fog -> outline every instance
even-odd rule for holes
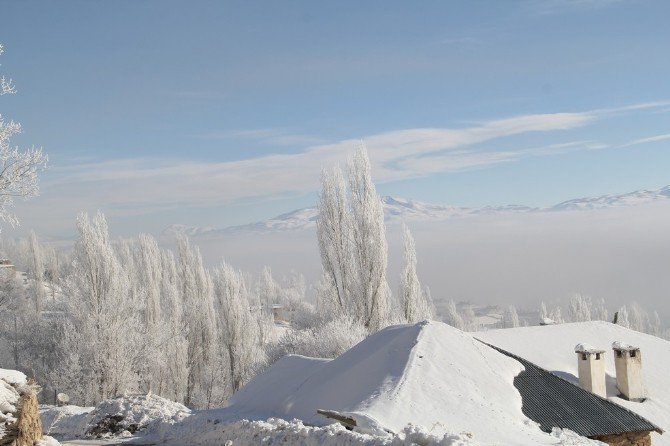
[[[649,310],[657,310],[667,327],[670,316],[670,203],[657,203],[626,208],[606,210],[477,216],[430,222],[407,222],[416,239],[420,279],[431,288],[434,299],[452,299],[484,304],[516,305],[521,309],[535,309],[543,299],[547,304],[565,301],[572,293],[579,292],[595,298],[605,298],[610,311],[634,300]],[[265,265],[269,265],[277,277],[295,272],[303,273],[308,283],[315,283],[320,272],[320,262],[314,229],[291,232],[237,235],[218,238],[197,238],[192,240],[199,245],[207,263],[211,265],[224,258],[238,267],[256,274]],[[389,280],[392,290],[396,289],[402,261],[402,248],[399,224],[390,222],[386,231],[389,244]]]

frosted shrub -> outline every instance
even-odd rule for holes
[[[324,323],[318,326],[302,330],[293,330],[286,333],[277,344],[271,347],[268,353],[270,364],[288,354],[296,354],[313,357],[328,358],[335,358],[364,339],[367,335],[367,329],[349,317],[342,317]]]

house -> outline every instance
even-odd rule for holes
[[[284,357],[249,383],[231,398],[229,407],[224,409],[227,419],[299,418],[307,424],[324,425],[339,422],[357,431],[382,435],[389,432],[400,432],[408,423],[425,426],[436,435],[465,435],[480,444],[531,445],[557,444],[557,429],[568,429],[590,438],[605,438],[609,435],[623,435],[630,445],[647,444],[649,432],[663,433],[661,428],[639,415],[592,393],[508,351],[440,322],[423,322],[418,324],[392,326],[372,335],[334,360],[290,356]]]

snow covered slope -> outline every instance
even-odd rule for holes
[[[573,350],[578,343],[585,343],[606,351],[607,395],[610,400],[627,408],[646,418],[667,432],[663,435],[653,434],[653,444],[670,446],[670,377],[670,342],[653,336],[637,332],[608,322],[594,321],[589,322],[495,330],[474,334],[477,338],[522,357],[574,383],[578,383],[577,357]],[[648,392],[648,399],[641,403],[625,401],[617,396],[615,367],[611,346],[614,341],[621,341],[641,348],[643,376]]]
[[[480,343],[470,335],[440,322],[425,322],[414,325],[393,326],[376,333],[334,360],[323,360],[294,356],[286,357],[241,389],[231,400],[231,405],[221,414],[230,419],[261,419],[272,416],[286,419],[299,418],[307,424],[324,425],[333,421],[315,413],[319,409],[331,410],[352,418],[369,433],[400,432],[409,423],[420,425],[439,435],[449,432],[471,436],[477,443],[519,445],[557,444],[556,438],[543,432],[521,413],[521,398],[513,384],[514,377],[524,369],[520,363]]]

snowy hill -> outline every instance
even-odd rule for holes
[[[590,210],[626,207],[670,199],[670,185],[657,190],[643,190],[617,195],[606,195],[597,197],[573,199],[545,208],[539,208],[520,205],[487,206],[480,208],[473,208],[441,205],[422,202],[404,198],[387,196],[382,197],[386,222],[403,221],[437,221],[472,215],[487,215]],[[203,236],[207,237],[242,233],[291,231],[314,228],[318,217],[318,209],[314,206],[292,211],[264,221],[224,228],[204,227],[197,227],[175,224],[165,229],[161,235],[170,237],[180,233],[192,237]]]
[[[666,431],[664,435],[653,434],[653,445],[670,445],[670,396],[670,387],[667,383],[670,369],[670,342],[660,338],[638,332],[606,322],[594,321],[590,322],[495,330],[478,333],[474,336],[484,341],[520,356],[574,383],[578,383],[577,358],[573,348],[580,343],[586,343],[606,351],[607,395],[608,399],[637,413],[654,423]],[[642,366],[644,382],[648,392],[648,399],[641,403],[628,401],[618,397],[616,386],[616,374],[611,346],[614,341],[622,341],[640,348],[643,360]]]

